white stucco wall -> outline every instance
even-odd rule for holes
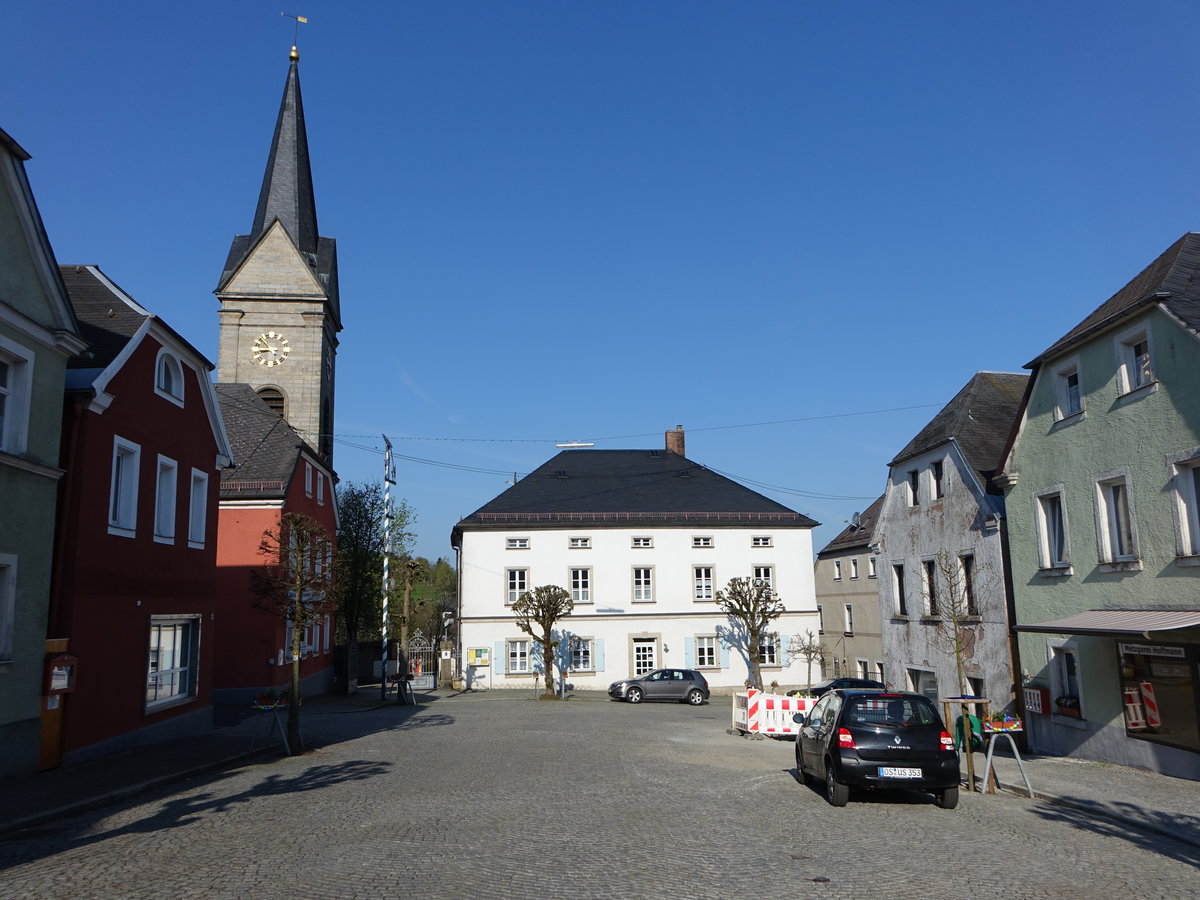
[[[470,648],[488,649],[491,665],[477,668],[468,675],[492,688],[530,688],[532,673],[508,674],[497,657],[508,640],[524,639],[507,607],[507,570],[518,568],[528,569],[528,588],[552,583],[571,590],[571,568],[591,569],[591,600],[580,604],[562,625],[563,632],[593,641],[594,671],[570,672],[569,681],[578,689],[602,689],[634,672],[634,639],[643,639],[654,654],[654,667],[702,668],[713,689],[741,687],[749,673],[744,654],[729,634],[730,623],[713,602],[694,600],[694,566],[712,566],[713,591],[723,589],[731,578],[752,576],[755,566],[771,566],[774,589],[788,611],[776,622],[782,645],[778,666],[763,668],[764,682],[779,681],[781,687],[804,684],[804,660],[789,658],[786,648],[788,636],[817,630],[810,529],[689,527],[685,528],[607,528],[464,530],[460,555],[461,601],[460,629],[465,669]],[[718,656],[715,667],[697,666],[695,643],[696,636],[717,636]],[[653,601],[633,600],[633,568],[653,569]],[[507,549],[508,538],[528,538],[528,549]],[[693,548],[694,537],[711,537],[712,548]],[[590,548],[571,549],[571,538],[589,538]],[[651,537],[651,548],[633,547],[633,537]],[[770,538],[770,547],[753,547],[754,538]]]

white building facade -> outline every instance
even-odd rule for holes
[[[537,640],[519,630],[510,607],[526,590],[555,584],[570,592],[575,608],[555,629],[560,642],[554,669],[576,690],[606,690],[609,683],[667,666],[701,670],[714,691],[742,689],[750,672],[745,636],[718,608],[715,597],[735,577],[767,581],[786,609],[760,653],[764,685],[778,682],[780,688],[804,685],[805,660],[788,652],[791,637],[818,630],[813,576],[811,534],[813,521],[672,452],[575,450],[562,453],[456,526],[453,542],[458,552],[461,657],[464,678],[472,688],[530,688],[544,671]]]

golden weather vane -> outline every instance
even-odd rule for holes
[[[284,17],[293,19],[295,23],[294,28],[293,53],[297,50],[298,44],[298,26],[302,23],[308,23],[308,18],[304,16],[289,14],[281,10],[281,16]],[[299,56],[297,52],[295,56]]]

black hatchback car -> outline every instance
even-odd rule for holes
[[[807,694],[817,698],[832,689],[870,689],[885,690],[886,686],[882,683],[871,679],[852,677],[837,677],[824,680],[806,689],[790,691],[788,695],[798,695]]]
[[[695,670],[677,669],[659,669],[637,677],[612,683],[608,690],[610,697],[636,704],[646,700],[672,700],[699,706],[709,699],[710,691],[709,686],[703,674]]]
[[[811,786],[815,778],[824,781],[827,802],[838,807],[846,805],[851,787],[871,789],[901,789],[931,792],[940,807],[952,810],[958,803],[960,769],[958,752],[933,703],[920,693],[833,689],[824,694],[807,714],[799,713],[794,718],[800,726],[796,743],[796,769],[802,780]]]

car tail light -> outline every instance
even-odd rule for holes
[[[842,749],[856,749],[856,744],[852,735],[848,729],[843,727],[838,729],[838,746]]]
[[[942,730],[940,734],[940,743],[943,750],[954,750],[954,740],[946,730]]]

